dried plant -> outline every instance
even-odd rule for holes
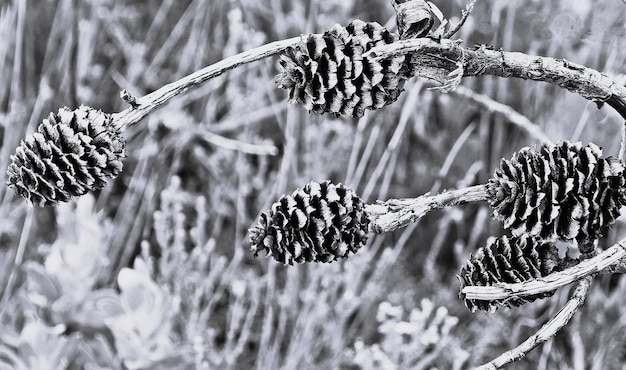
[[[23,222],[21,233],[0,229],[0,246],[16,244],[2,253],[4,287],[0,309],[0,367],[14,368],[132,368],[335,368],[340,363],[363,368],[465,368],[473,360],[459,343],[481,331],[453,316],[470,315],[462,310],[452,316],[426,299],[406,317],[404,308],[388,304],[391,292],[414,304],[417,288],[432,292],[454,283],[449,267],[469,257],[460,273],[460,297],[471,311],[525,305],[510,316],[514,328],[527,327],[520,320],[539,311],[529,302],[553,296],[549,303],[565,302],[558,289],[575,282],[577,286],[559,311],[542,313],[547,322],[532,335],[480,368],[497,369],[523,357],[573,320],[571,343],[533,355],[541,362],[585,367],[595,361],[580,354],[588,339],[575,315],[587,297],[594,276],[626,272],[626,239],[615,242],[610,238],[621,233],[620,209],[625,203],[626,128],[617,157],[603,155],[617,148],[618,130],[600,125],[588,128],[589,110],[567,109],[581,104],[546,89],[517,85],[511,78],[545,82],[579,95],[600,107],[605,104],[626,119],[626,89],[619,74],[622,48],[605,48],[617,38],[613,27],[623,27],[623,11],[615,6],[582,1],[553,19],[541,15],[546,9],[555,14],[564,7],[555,3],[481,4],[498,23],[497,46],[466,46],[460,38],[484,43],[485,29],[478,30],[471,17],[476,1],[460,9],[460,18],[450,21],[434,3],[418,0],[392,0],[390,6],[349,2],[243,2],[162,2],[153,8],[140,4],[56,1],[36,8],[19,1],[0,7],[0,33],[8,42],[0,46],[0,78],[9,82],[0,88],[0,133],[7,184],[30,205],[57,206],[56,212],[26,208],[1,189],[0,215],[15,224]],[[319,134],[316,115],[303,120],[307,112],[330,113],[339,127],[341,115],[360,119],[337,143]],[[467,77],[503,77],[472,85],[483,93],[461,88],[457,95],[479,104],[480,110],[469,113],[440,93],[454,92]],[[174,102],[169,125],[147,118],[147,129],[136,124],[159,107],[186,92],[186,99]],[[439,190],[454,185],[454,174],[465,176],[467,167],[490,168],[499,164],[490,180],[480,172],[458,190]],[[403,271],[430,274],[431,287],[421,282],[406,291],[395,283]],[[473,202],[479,210],[446,214],[433,233],[432,211]],[[116,108],[112,93],[121,88],[154,92],[137,97],[125,90],[119,95],[128,107],[111,115],[91,106]],[[243,254],[245,234],[258,209],[268,209],[247,234],[254,256],[264,251],[281,264]],[[51,114],[23,139],[12,123],[22,122],[32,129],[48,108],[72,104]],[[505,159],[527,137],[502,129],[510,121],[542,145],[524,147]],[[272,204],[272,200],[303,179],[323,177],[333,181],[312,182]],[[272,73],[279,88],[286,88],[289,102],[303,107],[288,108],[271,89]],[[237,68],[281,53],[277,66],[257,63],[258,68]],[[221,85],[208,82],[234,68],[239,71]],[[462,247],[475,246],[487,234],[498,235],[474,253]],[[529,54],[565,55],[585,64]],[[431,193],[412,198],[429,187],[423,183],[437,177]],[[573,132],[561,128],[566,120],[580,121]],[[437,248],[427,252],[418,247],[430,244],[435,233]],[[571,22],[591,27],[577,36]],[[497,349],[520,341],[521,330]],[[346,20],[350,11],[372,21]],[[519,28],[535,39],[513,38]],[[52,219],[57,236],[41,226]],[[425,255],[428,267],[409,265]],[[468,228],[463,219],[483,214]],[[489,208],[497,223],[484,222]],[[418,76],[440,85],[412,82]],[[302,158],[299,153],[319,153],[315,158]],[[440,247],[448,242],[456,246],[453,252]],[[296,262],[334,262],[290,266]],[[611,356],[594,348],[592,356]],[[372,307],[378,307],[379,319],[374,321]],[[33,62],[40,51],[45,63]],[[175,54],[186,63],[173,63]]]

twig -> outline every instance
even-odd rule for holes
[[[239,151],[243,153],[257,155],[266,155],[273,156],[278,154],[278,149],[276,146],[269,144],[265,144],[265,145],[248,143],[233,139],[228,138],[209,132],[198,132],[197,135],[203,140],[216,146],[231,150]]]
[[[300,41],[301,37],[299,36],[283,40],[272,42],[227,58],[188,75],[175,82],[166,85],[153,92],[142,97],[132,99],[131,107],[121,112],[113,114],[113,118],[117,127],[123,130],[129,126],[139,121],[152,111],[172,98],[182,93],[191,88],[199,85],[208,80],[218,76],[229,70],[245,64],[260,60],[282,52]]]
[[[366,211],[371,221],[370,228],[376,233],[390,232],[399,228],[405,227],[430,212],[436,210],[449,206],[465,204],[470,202],[483,201],[487,200],[486,185],[476,185],[471,187],[443,192],[436,195],[424,195],[416,198],[404,199],[392,199],[374,204],[366,205]]]
[[[609,271],[620,263],[626,256],[626,237],[609,248],[592,258],[583,261],[562,271],[552,273],[544,277],[517,283],[497,283],[491,286],[466,286],[460,291],[464,299],[481,300],[504,300],[512,298],[520,297],[549,292],[591,275],[599,273],[606,269]]]
[[[460,20],[456,25],[443,35],[443,38],[448,39],[450,38],[457,33],[464,24],[471,13],[473,9],[476,2],[476,0],[472,0],[471,2],[467,4],[465,10],[462,11],[462,16]]]
[[[451,167],[459,152],[465,143],[469,138],[473,132],[477,125],[476,122],[471,122],[462,132],[455,141],[449,152],[446,157],[437,176],[437,179],[431,188],[431,192],[438,192],[441,186],[442,180],[447,177]]]
[[[456,94],[466,98],[486,109],[491,112],[503,115],[508,120],[512,123],[528,133],[531,136],[543,143],[550,143],[552,142],[548,136],[535,124],[526,117],[509,106],[498,102],[483,94],[480,94],[462,86],[458,86],[454,92]]]
[[[566,60],[547,57],[531,56],[523,53],[492,50],[486,47],[464,48],[454,41],[448,39],[436,40],[425,38],[402,40],[382,46],[375,47],[363,56],[383,59],[402,54],[410,55],[416,76],[432,79],[444,84],[448,82],[450,74],[458,69],[461,63],[464,77],[473,76],[492,75],[501,77],[540,81],[551,83],[599,104],[607,103],[626,119],[626,87],[607,76],[595,70]]]
[[[577,310],[584,302],[591,283],[592,278],[589,276],[579,282],[571,297],[568,301],[554,317],[545,324],[534,334],[525,341],[515,348],[505,352],[490,362],[478,367],[477,370],[491,370],[501,368],[507,364],[522,358],[533,349],[551,338],[562,328],[567,324]]]

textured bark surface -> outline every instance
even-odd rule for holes
[[[416,198],[406,199],[393,199],[375,204],[366,205],[366,210],[371,220],[371,224],[370,228],[376,233],[380,233],[392,231],[406,226],[415,221],[429,212],[449,206],[464,204],[470,202],[483,201],[488,199],[487,189],[485,185],[477,185],[472,187],[444,192],[436,195],[424,195]]]
[[[553,84],[599,104],[606,103],[615,109],[622,117],[626,118],[626,88],[606,75],[595,70],[564,59],[528,55],[523,53],[497,50],[482,45],[471,48],[461,46],[459,42],[447,39],[437,40],[422,38],[401,40],[389,45],[377,47],[370,52],[380,58],[386,58],[397,55],[410,55],[414,73],[417,76],[432,79],[447,85],[458,80],[462,77],[476,77],[486,75],[546,82]]]

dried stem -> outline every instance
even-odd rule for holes
[[[130,103],[131,107],[123,111],[113,115],[115,123],[122,130],[139,121],[152,111],[168,101],[172,98],[215,77],[219,76],[229,70],[251,62],[257,61],[282,52],[286,49],[300,41],[300,36],[283,40],[272,42],[227,58],[188,75],[172,83],[166,85],[153,92],[142,97],[136,98],[129,96],[128,92],[124,91],[124,100]]]
[[[599,273],[606,269],[610,270],[621,263],[626,256],[626,237],[606,250],[592,258],[583,261],[576,265],[559,272],[555,272],[544,277],[517,283],[497,283],[491,286],[466,286],[460,291],[464,299],[483,300],[503,300],[520,297],[549,292],[579,280]]]
[[[388,232],[405,227],[428,213],[448,206],[459,205],[471,202],[484,201],[488,199],[486,185],[478,185],[470,187],[443,192],[436,195],[424,195],[416,198],[404,199],[392,199],[374,204],[366,205],[366,209],[371,221],[370,228],[376,233]]]
[[[460,46],[458,42],[447,39],[443,39],[438,41],[426,38],[402,40],[374,48],[364,55],[379,59],[383,59],[402,54],[409,55],[414,66],[415,75],[435,80],[446,85],[461,66],[463,76],[474,76],[491,75],[509,78],[511,77],[551,83],[599,104],[606,103],[615,109],[622,117],[626,118],[626,87],[596,70],[561,59],[547,57],[531,56],[523,53],[492,50],[486,47],[479,47],[472,49]]]
[[[472,0],[471,2],[467,4],[465,9],[462,11],[462,15],[460,20],[456,25],[443,35],[443,38],[448,39],[455,35],[465,23],[467,19],[473,10],[475,4],[477,0]]]
[[[265,155],[274,156],[278,154],[278,149],[276,146],[269,144],[264,144],[266,145],[248,143],[228,138],[209,132],[198,132],[198,137],[207,142],[226,149],[237,151],[248,154],[259,155]]]
[[[626,87],[596,70],[561,59],[533,56],[521,53],[492,50],[484,46],[468,49],[449,39],[435,40],[423,38],[421,39],[408,39],[372,49],[367,55],[382,59],[402,54],[409,56],[413,66],[415,75],[435,80],[443,84],[443,92],[453,91],[460,81],[460,77],[489,75],[547,82],[568,90],[600,105],[607,103],[626,119]],[[488,287],[480,287],[472,286],[464,287],[461,293],[468,299],[489,300],[510,298],[547,292],[582,279],[570,300],[558,314],[526,341],[516,348],[503,354],[491,362],[481,367],[481,369],[496,369],[522,357],[531,350],[551,337],[566,324],[584,300],[593,274],[626,270],[626,238],[597,256],[561,272],[554,273],[542,278],[515,284],[498,284]],[[622,159],[626,159],[626,123],[619,154]],[[373,228],[379,227],[380,220],[375,220]],[[402,219],[412,219],[403,215]]]
[[[584,302],[590,286],[592,278],[589,276],[579,282],[571,297],[568,301],[554,317],[545,324],[534,334],[525,341],[515,348],[505,352],[493,360],[477,368],[481,370],[489,370],[498,369],[512,362],[522,358],[533,349],[551,338],[562,328],[567,324],[577,310]]]
[[[499,114],[503,116],[512,123],[528,133],[532,137],[543,143],[550,143],[552,142],[548,136],[534,123],[526,117],[509,106],[498,102],[483,94],[477,93],[468,88],[459,85],[454,91],[454,94],[464,97],[493,113]]]

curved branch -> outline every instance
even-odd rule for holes
[[[562,271],[552,273],[544,277],[517,283],[497,283],[491,286],[467,286],[462,289],[460,294],[464,299],[485,300],[504,300],[517,297],[520,297],[549,292],[584,278],[601,272],[606,269],[610,270],[621,264],[626,256],[626,237],[609,248],[592,258],[584,260],[576,265],[568,268]]]
[[[123,129],[139,121],[152,111],[176,96],[195,86],[220,75],[229,70],[245,64],[260,60],[282,52],[300,41],[301,37],[300,36],[269,43],[250,50],[245,51],[227,58],[190,74],[176,81],[166,85],[151,93],[139,98],[128,96],[128,93],[123,91],[123,99],[131,104],[131,107],[121,112],[114,114],[113,117],[117,126]]]
[[[609,77],[593,69],[562,59],[557,59],[549,57],[533,56],[518,52],[510,52],[495,50],[482,46],[467,48],[460,46],[458,41],[443,39],[438,41],[426,38],[401,40],[391,44],[374,48],[365,54],[379,59],[383,59],[402,54],[409,55],[413,64],[415,75],[435,80],[446,85],[458,74],[458,68],[462,67],[463,77],[488,75],[518,78],[551,83],[599,104],[606,103],[615,109],[622,117],[626,118],[626,88]]]
[[[533,349],[551,338],[562,328],[567,324],[577,310],[584,302],[590,286],[592,278],[588,277],[578,283],[577,287],[568,301],[554,317],[546,323],[534,334],[515,348],[505,352],[493,360],[477,368],[481,370],[492,370],[501,368],[507,364],[520,359]]]

